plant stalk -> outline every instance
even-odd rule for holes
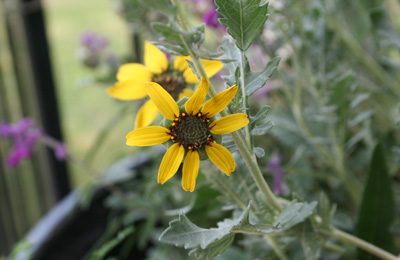
[[[265,235],[264,238],[266,241],[271,247],[277,256],[280,260],[288,260],[288,258],[278,245],[274,238],[273,237],[269,235]]]
[[[243,113],[246,113],[247,115],[247,98],[245,84],[245,64],[246,59],[244,51],[241,51],[241,55],[240,74],[240,85],[242,96],[242,107]],[[245,134],[245,138],[247,145],[250,150],[252,150],[251,138],[250,131],[248,126],[245,126],[244,129]]]
[[[247,143],[243,139],[239,132],[233,132],[232,136],[245,163],[250,172],[250,173],[258,188],[263,194],[266,202],[273,208],[280,211],[282,208],[279,202],[271,190],[269,186],[265,180],[259,167],[254,154]],[[192,61],[200,75],[207,78],[207,75],[204,68],[199,60],[199,58],[196,54],[190,47],[187,43],[183,36],[181,36],[181,41],[185,48],[188,52],[192,59]],[[211,97],[215,96],[216,92],[213,86],[210,84],[209,92]],[[222,110],[221,115],[225,116],[227,113]]]
[[[398,259],[396,256],[370,243],[357,237],[347,233],[335,228],[331,228],[333,229],[331,231],[326,232],[326,234],[343,242],[349,244],[353,245],[362,249],[382,259],[387,260],[394,260]]]
[[[232,136],[245,163],[250,172],[250,173],[258,188],[263,194],[266,202],[278,211],[282,211],[282,205],[277,198],[272,192],[264,178],[256,160],[254,153],[250,150],[239,132],[233,132]],[[385,260],[397,260],[396,256],[364,240],[335,228],[332,228],[331,232],[325,231],[324,234],[341,241],[353,245]],[[190,48],[185,39],[181,36],[182,43],[191,57],[195,67],[202,77],[207,77],[206,73],[196,53]],[[259,235],[266,235],[261,232],[252,230],[237,230],[236,233]],[[213,86],[210,83],[209,93],[211,97],[215,96],[216,92]],[[220,115],[224,116],[229,113],[222,111]],[[243,82],[241,86],[244,86]]]

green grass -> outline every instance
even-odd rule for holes
[[[52,59],[58,91],[58,95],[61,111],[63,129],[69,149],[78,158],[82,159],[87,151],[91,147],[98,132],[121,105],[112,100],[104,91],[104,86],[81,86],[80,81],[84,78],[90,76],[91,72],[80,65],[77,56],[77,50],[81,33],[89,30],[97,32],[109,38],[112,50],[120,55],[126,53],[129,45],[128,33],[124,23],[113,9],[112,1],[82,0],[50,0],[45,3],[49,40],[52,53]],[[133,115],[114,129],[109,139],[105,145],[105,149],[100,150],[93,167],[97,169],[102,169],[127,150],[124,144],[124,136],[133,124]],[[90,177],[73,165],[72,176],[75,186],[88,181]]]

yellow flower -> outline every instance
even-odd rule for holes
[[[162,87],[158,84],[153,82],[146,84],[146,91],[163,116],[169,121],[169,127],[157,126],[147,126],[136,129],[127,134],[126,139],[127,146],[149,146],[161,144],[171,140],[173,143],[168,149],[163,158],[158,171],[158,183],[163,184],[175,175],[183,160],[182,177],[182,188],[186,191],[194,191],[200,163],[200,156],[199,151],[204,150],[208,157],[214,165],[228,176],[235,170],[236,165],[233,157],[228,149],[214,140],[214,135],[226,134],[236,131],[245,126],[249,123],[248,115],[241,113],[232,114],[214,120],[214,116],[226,108],[236,94],[237,90],[237,86],[233,86],[219,93],[204,103],[208,91],[209,85],[208,80],[203,78],[194,94],[186,101],[183,112],[169,93]]]
[[[166,91],[170,94],[177,100],[186,96],[188,97],[194,92],[190,89],[186,88],[186,83],[193,84],[199,82],[196,76],[185,61],[191,58],[187,56],[180,56],[176,58],[170,66],[166,56],[162,51],[152,44],[146,41],[144,45],[144,64],[134,63],[125,64],[120,67],[117,74],[117,83],[107,89],[107,93],[114,98],[122,100],[135,100],[147,97],[146,88],[146,84],[150,82],[155,82],[164,87]],[[138,111],[135,122],[135,128],[146,126],[151,124],[158,114],[157,106],[149,99]],[[212,60],[202,60],[202,63],[205,68],[208,77],[211,77],[223,68],[223,62]]]

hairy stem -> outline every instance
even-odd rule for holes
[[[271,247],[277,256],[280,260],[288,260],[288,258],[284,252],[281,249],[278,245],[274,238],[272,236],[268,235],[264,236],[264,238]]]
[[[326,234],[343,242],[353,245],[362,249],[382,259],[387,260],[397,260],[396,256],[370,243],[357,237],[347,233],[335,228],[334,228],[329,231],[325,232]]]
[[[240,85],[242,96],[242,112],[247,114],[247,98],[245,84],[245,71],[246,59],[244,51],[241,51],[240,73]],[[252,149],[251,138],[250,131],[248,126],[246,126],[245,128],[244,126],[245,138],[246,142],[249,149]]]
[[[263,194],[267,205],[269,205],[273,208],[280,211],[281,210],[281,206],[279,202],[271,190],[264,178],[256,160],[256,158],[253,152],[248,145],[243,139],[239,132],[233,132],[232,135],[233,139],[237,146],[240,154],[250,172],[250,173],[258,188]],[[181,37],[181,41],[185,48],[188,52],[192,59],[193,64],[202,77],[208,77],[196,53],[190,47],[182,35]],[[210,96],[215,96],[216,92],[211,83],[210,85],[209,92]],[[225,116],[227,113],[222,110],[221,115]]]
[[[279,200],[272,192],[269,186],[263,176],[251,147],[248,146],[239,132],[235,132],[231,134],[236,144],[244,162],[249,170],[252,177],[258,188],[262,193],[267,204],[278,211],[282,211],[282,205],[286,201],[282,199],[282,204]],[[332,228],[331,231],[323,231],[326,235],[344,242],[358,247],[376,256],[386,260],[396,260],[396,256],[366,241],[335,228]],[[195,67],[202,77],[207,77],[206,73],[202,65],[198,56],[187,43],[183,36],[181,36],[181,42],[191,57]],[[265,235],[267,234],[252,228],[248,230],[237,230],[232,232],[237,233],[256,235]],[[211,97],[215,96],[216,92],[213,86],[210,84],[209,93]],[[182,20],[183,14],[179,13],[180,9],[178,8],[178,17]],[[221,115],[224,116],[229,114],[222,110]],[[244,87],[244,77],[241,81],[241,87]],[[244,75],[244,67],[241,68],[242,75]],[[187,30],[186,24],[184,24],[185,30]],[[176,5],[174,0],[170,1]],[[244,57],[242,52],[242,62]],[[245,93],[243,89],[241,93]]]

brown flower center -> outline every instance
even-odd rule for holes
[[[178,100],[179,96],[179,95],[184,88],[185,87],[185,83],[183,77],[179,75],[171,75],[171,73],[164,73],[157,75],[153,76],[153,77],[152,81],[157,83],[161,85],[174,99],[174,100]]]
[[[210,120],[206,117],[199,113],[195,115],[189,115],[183,112],[179,117],[174,120],[170,127],[170,131],[171,139],[175,142],[182,144],[186,148],[190,150],[196,150],[202,148],[204,145],[214,141],[212,134],[210,133],[209,126]]]

